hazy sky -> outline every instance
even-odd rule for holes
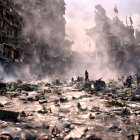
[[[122,21],[125,19],[126,15],[129,16],[131,15],[134,22],[135,27],[139,27],[140,11],[140,0],[65,0],[66,4],[66,11],[67,27],[66,25],[67,31],[67,35],[68,35],[70,39],[75,41],[75,45],[73,46],[73,50],[86,51],[90,50],[89,49],[87,41],[87,37],[85,35],[85,29],[89,28],[94,26],[94,6],[97,4],[101,3],[104,8],[106,9],[107,13],[108,16],[112,18],[114,16],[114,12],[113,10],[116,4],[119,11],[119,16]],[[93,46],[95,45],[93,44],[92,44]]]

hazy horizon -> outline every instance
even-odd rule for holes
[[[135,1],[129,0],[122,0],[124,1],[118,0],[107,0],[109,1],[101,0],[81,0],[80,2],[75,0],[65,0],[66,4],[66,18],[67,22],[66,27],[66,32],[69,37],[69,39],[75,42],[75,43],[72,48],[74,51],[78,51],[83,52],[90,50],[89,49],[87,41],[87,38],[85,34],[85,29],[87,29],[93,27],[95,23],[94,20],[94,6],[98,4],[100,4],[106,9],[107,15],[108,16],[112,19],[115,15],[113,10],[115,6],[116,5],[119,11],[118,17],[123,21],[125,25],[125,19],[126,15],[129,17],[131,15],[134,22],[134,28],[138,28],[140,27],[139,23],[140,15],[140,8],[139,10],[140,1],[136,0]],[[94,44],[92,44],[92,50],[94,50]]]

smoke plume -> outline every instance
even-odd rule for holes
[[[72,70],[73,75],[75,73],[84,76],[84,72],[87,68],[92,78],[104,78],[108,79],[120,77],[123,75],[126,75],[138,73],[139,58],[139,54],[137,53],[136,49],[132,50],[133,46],[135,49],[138,45],[138,40],[133,38],[136,38],[135,33],[135,29],[139,29],[139,8],[140,2],[138,1],[132,2],[131,0],[127,1],[115,1],[109,0],[107,4],[106,1],[102,0],[101,2],[102,6],[106,9],[106,22],[102,28],[102,36],[101,33],[98,37],[97,32],[94,36],[90,36],[90,40],[84,33],[83,29],[92,29],[92,27],[96,26],[95,22],[94,5],[99,4],[99,1],[92,1],[88,0],[88,1],[83,0],[79,3],[76,1],[71,1],[67,0],[67,17],[68,21],[67,26],[67,32],[69,33],[70,37],[75,38],[75,43],[72,49],[77,52],[83,52],[83,54],[80,54],[75,61],[74,70]],[[104,37],[105,30],[110,32],[110,34],[117,37],[116,44],[109,44],[107,39]],[[128,35],[130,35],[126,30],[126,15],[128,19],[128,26],[131,26],[131,22],[129,21],[129,17],[131,17],[133,21],[134,34],[132,33],[132,38]],[[116,54],[111,54],[108,45],[113,48],[118,45],[120,49],[120,53]],[[118,18],[116,18],[116,14],[114,13],[115,3],[119,12],[117,16]],[[111,24],[116,20],[118,20],[118,25],[116,26]],[[95,42],[99,42],[95,46]],[[129,47],[126,49],[127,44]],[[111,29],[105,29],[109,27]],[[98,44],[102,43],[102,45]],[[79,54],[74,54],[77,55]]]

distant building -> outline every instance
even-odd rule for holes
[[[140,41],[138,37],[140,34],[138,30],[136,33],[136,38],[134,34],[136,32],[135,31],[133,27],[133,22],[131,17],[129,17],[129,22],[127,16],[126,18],[126,25],[119,19],[118,14],[119,11],[118,10],[116,6],[114,10],[114,11],[116,15],[115,16],[113,20],[107,17],[105,9],[100,5],[96,5],[95,8],[95,16],[96,26],[90,29],[86,30],[86,34],[95,42],[96,46],[96,51],[97,57],[104,57],[104,56],[108,58],[108,64],[113,66],[114,67],[119,70],[125,71],[125,72],[133,69],[136,73],[137,71],[139,61],[136,62],[136,58],[140,60],[139,54],[140,48],[139,44],[138,44]],[[130,23],[129,25],[127,24]]]

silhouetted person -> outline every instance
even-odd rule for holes
[[[71,78],[72,84],[74,82],[74,78],[72,76],[72,80]]]
[[[129,88],[133,87],[132,86],[133,80],[131,76],[129,76],[128,78],[127,76],[126,82],[126,86]]]
[[[80,82],[80,77],[78,75],[77,80],[77,82]]]
[[[138,86],[140,83],[140,75],[136,75],[137,83]]]
[[[60,85],[60,79],[56,79],[56,85]]]
[[[87,70],[85,72],[85,81],[89,81],[89,74]]]

